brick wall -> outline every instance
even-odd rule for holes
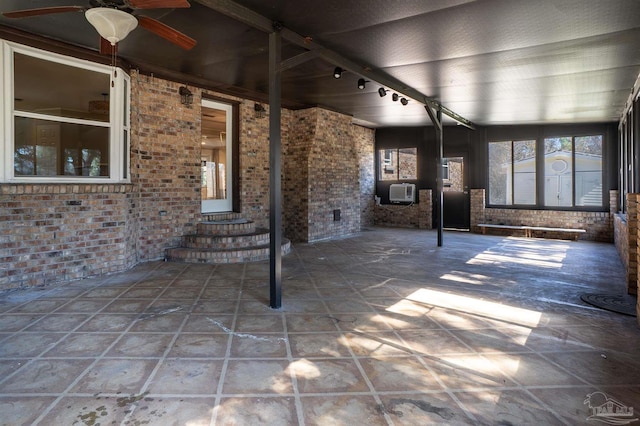
[[[124,270],[135,264],[135,235],[128,224],[132,208],[131,185],[68,184],[64,185],[40,184],[0,184],[0,289],[7,289],[34,286],[41,286],[62,281],[67,281]]]
[[[0,185],[0,289],[44,285],[126,270],[139,262],[163,258],[166,248],[178,245],[183,234],[193,233],[200,219],[200,164],[201,104],[202,90],[190,86],[195,101],[189,106],[181,105],[178,90],[182,84],[139,74],[133,70],[131,77],[131,184],[123,185]],[[350,117],[316,108],[299,111],[282,110],[283,226],[287,231],[304,229],[305,233],[285,237],[307,241],[344,235],[359,231],[362,224],[373,223],[373,159],[374,131],[351,124]],[[269,117],[255,118],[254,102],[210,92],[214,96],[239,103],[239,171],[240,213],[259,227],[269,228]],[[333,222],[333,209],[341,209],[340,221]]]
[[[428,189],[419,190],[419,203],[407,205],[390,204],[378,205],[375,206],[374,215],[375,225],[383,226],[428,229],[432,229],[432,190]]]
[[[138,229],[138,257],[140,261],[163,258],[165,248],[179,245],[182,234],[193,231],[200,212],[200,96],[194,89],[194,103],[188,106],[182,105],[178,93],[181,84],[139,74],[133,71],[131,77],[131,121],[132,125],[131,152],[131,179],[137,193],[136,218]]]
[[[356,151],[358,156],[359,172],[360,202],[360,215],[362,228],[374,225],[375,185],[374,156],[375,149],[374,145],[375,134],[374,130],[358,126],[351,126],[352,133],[356,146]]]
[[[637,294],[638,284],[640,277],[638,274],[638,257],[640,254],[638,248],[638,244],[639,238],[638,234],[640,231],[638,224],[638,214],[639,210],[640,194],[627,194],[627,207],[626,222],[627,228],[628,254],[627,275],[629,279],[628,286],[628,292],[631,294]]]
[[[581,235],[580,239],[605,242],[613,242],[613,222],[612,215],[608,212],[564,211],[493,208],[485,208],[484,203],[484,189],[472,189],[471,223],[473,232],[481,232],[477,225],[479,223],[514,225],[543,226],[563,228],[578,228],[587,230],[586,234]]]
[[[287,135],[286,146],[283,150],[283,188],[285,235],[294,241],[314,241],[359,232],[363,225],[362,217],[367,224],[372,224],[373,195],[374,191],[373,160],[374,130],[352,125],[350,116],[316,108],[291,112]],[[334,220],[334,210],[339,210],[339,220]]]

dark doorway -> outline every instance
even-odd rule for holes
[[[465,176],[466,174],[464,157],[447,157],[443,159],[443,228],[456,229],[468,230],[470,226],[470,198]]]

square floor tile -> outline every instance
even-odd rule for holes
[[[200,426],[210,426],[215,404],[215,398],[211,397],[189,397],[185,396],[177,397],[158,397],[154,396],[147,396],[136,403],[136,407],[127,419],[125,424],[136,425],[177,425]]]
[[[167,356],[173,358],[220,358],[225,356],[229,340],[229,336],[225,334],[200,334],[195,333],[191,334],[181,334],[176,340],[172,348]]]
[[[249,398],[222,398],[219,405],[216,410],[216,425],[258,425],[281,426],[293,426],[299,424],[295,404],[293,397],[273,397]]]
[[[423,365],[414,357],[381,357],[379,358],[361,358],[359,361],[365,373],[376,391],[399,391],[403,390],[410,391],[442,390],[442,387],[428,369]]]
[[[50,350],[43,354],[44,358],[59,357],[97,357],[107,350],[112,343],[119,337],[119,334],[95,333],[71,333],[63,339]]]
[[[283,334],[279,333],[270,334],[260,333],[251,334],[247,333],[234,333],[231,345],[231,357],[236,358],[283,358],[287,356],[286,346],[286,342]]]
[[[260,393],[269,394],[289,394],[293,391],[291,378],[288,368],[289,362],[285,360],[230,360],[225,375],[223,387],[223,393],[227,395]]]
[[[290,369],[295,375],[298,387],[300,393],[321,393],[366,392],[370,390],[367,384],[354,361],[350,359],[317,360],[309,359],[302,359],[295,361],[290,365]]]
[[[388,425],[383,409],[375,400],[372,396],[362,395],[340,395],[336,396],[317,396],[301,397],[305,424],[310,425],[351,425],[384,426]]]
[[[32,424],[56,398],[54,397],[31,397],[27,396],[13,397],[0,396],[0,424],[9,426],[16,425],[25,425]]]
[[[424,330],[406,330],[398,331],[398,335],[402,338],[406,345],[410,347],[415,352],[422,355],[453,354],[470,353],[472,350],[448,331],[439,329],[428,329]]]
[[[550,425],[561,424],[561,420],[550,412],[548,407],[542,405],[528,395],[519,390],[504,390],[502,391],[486,391],[459,393],[455,394],[464,406],[477,420],[479,424],[505,424],[521,425],[525,424],[538,425]]]
[[[137,318],[137,314],[123,314],[103,313],[94,315],[92,318],[76,330],[79,332],[120,332],[126,330]]]
[[[444,393],[412,394],[386,394],[380,396],[385,413],[389,416],[394,425],[404,425],[408,426],[421,425],[433,425],[437,424],[448,425],[476,425],[477,423],[473,421],[466,414],[448,394]]]
[[[161,358],[170,346],[175,334],[161,333],[125,333],[105,355],[105,357],[127,357],[131,358],[154,357]]]
[[[319,333],[289,333],[288,337],[292,355],[295,358],[333,357],[346,357],[350,356],[348,345],[348,341],[340,332],[326,333]]]
[[[221,373],[222,361],[210,360],[201,360],[170,359],[163,361],[148,387],[148,391],[153,394],[182,395],[180,394],[193,395],[215,395],[217,390],[219,378]]]
[[[46,314],[0,314],[0,329],[4,332],[9,332],[18,331],[26,328],[32,325],[35,325],[36,321],[40,320],[40,319],[45,317]]]
[[[470,354],[466,355],[448,355],[428,356],[422,357],[424,361],[447,389],[461,390],[482,389],[490,387],[496,387],[515,386],[514,382],[497,367],[499,366],[484,357],[476,354]]]
[[[31,333],[23,333],[12,336],[4,340],[0,346],[0,358],[27,358],[36,356],[49,349],[66,335],[65,333],[43,332],[35,332]]]
[[[182,329],[182,332],[191,333],[193,332],[198,333],[226,333],[230,332],[233,326],[234,316],[226,314],[190,314]]]
[[[278,315],[241,315],[237,319],[234,331],[244,333],[251,332],[255,333],[266,332],[271,333],[284,331],[282,317]]]
[[[105,359],[99,361],[94,365],[90,369],[73,388],[71,391],[75,393],[128,393],[133,394],[138,393],[156,365],[158,361],[154,360],[130,359]]]
[[[91,361],[87,359],[64,360],[60,359],[44,359],[42,360],[36,360],[24,366],[20,369],[12,376],[4,382],[0,383],[0,394],[23,393],[61,393],[88,367]]]
[[[337,331],[336,320],[327,314],[287,314],[286,317],[287,330],[290,332],[309,332],[332,331]]]
[[[356,356],[391,356],[389,355],[405,356],[413,353],[412,348],[403,343],[394,332],[389,331],[387,332],[348,332],[344,333],[348,345]]]

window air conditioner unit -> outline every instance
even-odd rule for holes
[[[391,203],[404,203],[406,202],[411,203],[415,202],[415,184],[410,184],[405,183],[401,184],[390,184],[389,198]]]

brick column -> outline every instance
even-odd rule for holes
[[[418,221],[420,229],[432,229],[433,225],[432,216],[432,189],[420,189],[419,192],[419,219]]]
[[[629,262],[627,270],[628,277],[627,290],[628,294],[637,294],[638,280],[638,213],[638,201],[640,198],[640,194],[627,194],[627,215],[628,236],[629,258]]]
[[[479,233],[481,232],[477,225],[485,222],[485,189],[471,189],[470,200],[470,231],[475,233]]]

